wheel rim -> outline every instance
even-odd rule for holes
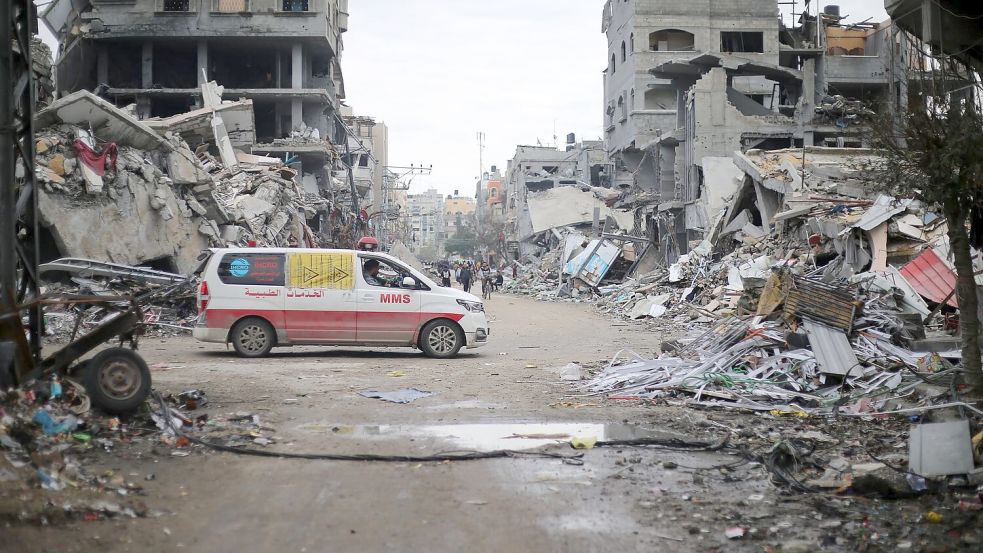
[[[126,400],[136,395],[140,387],[141,377],[139,368],[125,360],[113,360],[101,367],[99,377],[100,387],[104,393],[117,400]]]
[[[433,351],[439,354],[448,354],[454,350],[457,340],[457,335],[453,328],[445,325],[441,325],[433,328],[428,336],[428,345]]]
[[[238,341],[241,348],[246,351],[252,353],[257,353],[262,351],[266,348],[269,338],[268,334],[265,328],[257,324],[250,324],[241,330],[238,337]]]

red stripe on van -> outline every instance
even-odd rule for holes
[[[407,312],[380,312],[291,310],[291,318],[321,327],[326,322],[346,323],[362,320],[377,328],[388,322],[397,328],[406,328],[406,323],[410,323],[415,327],[424,322],[439,318],[445,318],[458,322],[463,318],[464,314],[432,312],[427,313]],[[273,310],[207,309],[208,328],[229,328],[244,317],[251,316],[261,317],[267,320],[278,330],[286,330],[285,311]]]

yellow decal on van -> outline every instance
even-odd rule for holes
[[[354,255],[349,253],[288,253],[289,285],[292,288],[313,289],[354,289]]]

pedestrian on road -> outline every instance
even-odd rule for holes
[[[482,263],[478,271],[478,275],[481,281],[482,293],[484,299],[490,299],[493,285],[491,275],[490,268],[487,263]]]
[[[451,272],[449,266],[442,266],[440,270],[440,274],[442,282],[442,286],[449,288],[452,286],[451,281]]]
[[[472,271],[468,265],[464,265],[461,269],[459,277],[459,280],[465,292],[470,292],[473,275]]]

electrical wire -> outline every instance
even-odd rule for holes
[[[409,463],[463,461],[502,458],[540,458],[559,459],[565,462],[582,463],[583,452],[568,454],[539,450],[522,451],[512,450],[444,452],[428,455],[393,455],[322,453],[297,453],[262,450],[226,445],[204,440],[187,434],[173,423],[172,411],[158,391],[153,391],[152,396],[157,403],[163,415],[164,424],[177,436],[185,438],[190,442],[215,450],[242,455],[272,458],[317,460],[344,461],[395,462]],[[681,451],[717,451],[727,446],[727,439],[716,443],[683,440],[679,438],[642,438],[636,439],[601,441],[596,443],[594,447],[656,447],[662,449]]]

